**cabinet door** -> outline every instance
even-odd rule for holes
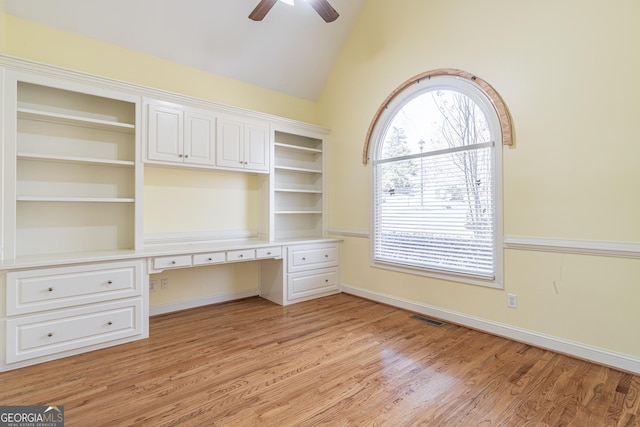
[[[215,121],[215,117],[211,114],[204,112],[197,112],[187,111],[185,114],[185,129],[184,152],[184,162],[192,164],[211,166],[215,165],[214,151],[215,141],[215,135],[214,131]]]
[[[243,169],[243,156],[244,126],[243,122],[231,119],[225,118],[223,119],[218,119],[217,134],[216,164],[219,166]]]
[[[245,169],[260,171],[269,171],[269,137],[268,126],[262,124],[250,123],[245,124],[245,138],[244,163]]]
[[[147,158],[150,160],[169,161],[171,162],[182,161],[183,151],[183,127],[184,119],[182,110],[163,106],[149,105],[148,118],[148,127]]]

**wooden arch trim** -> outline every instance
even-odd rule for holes
[[[383,112],[394,98],[405,89],[415,83],[421,80],[435,76],[446,75],[456,76],[470,80],[482,89],[492,102],[498,114],[501,129],[503,145],[512,146],[514,137],[511,117],[505,103],[495,89],[485,81],[471,73],[453,68],[444,68],[429,71],[416,75],[403,83],[390,94],[384,101],[378,109],[368,129],[363,150],[363,165],[368,164],[369,156],[369,152],[373,131]]]

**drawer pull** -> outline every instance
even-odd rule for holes
[[[175,265],[176,263],[175,259],[174,261],[171,262],[172,265]]]
[[[211,262],[212,260],[212,258],[210,257],[206,260]]]
[[[109,285],[113,284],[113,281],[112,280],[108,280],[107,283]]]
[[[302,260],[305,261],[306,261],[306,257],[303,257]]]
[[[245,255],[241,254],[240,253],[239,258],[243,258],[244,256]]]
[[[325,254],[325,258],[329,258],[329,255],[327,254]]]
[[[271,252],[267,252],[267,255],[271,255]]]
[[[53,333],[50,332],[46,335],[49,337],[53,337]]]
[[[50,286],[48,289],[49,292],[52,292],[53,290],[52,286],[51,288]]]
[[[112,321],[108,321],[107,325],[108,323],[108,326],[110,326],[114,323]]]

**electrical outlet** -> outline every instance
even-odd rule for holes
[[[507,307],[516,309],[518,304],[517,299],[517,295],[515,294],[510,293],[508,294],[507,295]]]
[[[168,278],[165,278],[161,279],[161,289],[167,289],[168,287]]]
[[[156,290],[156,281],[154,280],[150,280],[149,283],[149,288],[150,292],[155,292]]]

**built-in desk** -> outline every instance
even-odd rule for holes
[[[340,292],[340,240],[322,238],[281,241],[240,240],[185,244],[151,245],[139,251],[112,251],[26,257],[0,263],[1,278],[0,293],[5,298],[0,311],[2,353],[0,357],[0,370],[7,370],[55,359],[148,337],[149,297],[149,275],[171,269],[198,267],[210,265],[251,261],[260,263],[260,296],[279,304],[285,305]]]

